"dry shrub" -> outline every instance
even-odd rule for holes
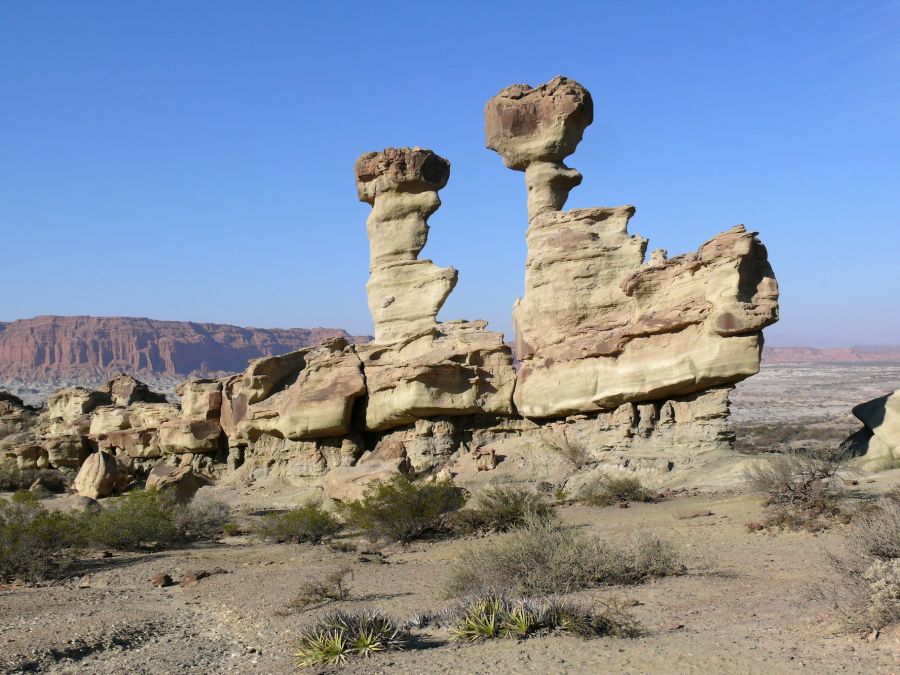
[[[529,515],[541,519],[549,519],[555,516],[553,510],[538,493],[531,490],[507,486],[489,486],[479,495],[475,508],[457,511],[453,516],[450,525],[453,530],[464,533],[480,530],[490,530],[500,532],[504,532],[523,526]]]
[[[579,494],[581,500],[593,506],[605,507],[617,504],[626,504],[630,502],[652,502],[657,499],[657,495],[645,487],[637,476],[608,476],[604,475],[591,482],[584,485]]]
[[[847,457],[841,450],[823,449],[820,450],[796,452],[769,458],[748,471],[747,476],[752,488],[764,496],[764,505],[770,508],[762,524],[766,528],[778,527],[784,529],[818,531],[826,528],[835,521],[849,522],[849,514],[841,508],[840,501],[844,493],[843,485],[838,473]]]
[[[579,470],[591,462],[591,456],[587,447],[582,444],[563,437],[558,443],[552,440],[545,440],[544,443],[550,449],[560,454],[571,462]]]
[[[637,635],[640,629],[637,621],[615,601],[603,604],[596,608],[554,597],[532,598],[516,598],[495,592],[464,599],[451,613],[450,628],[451,640],[473,642],[490,639],[503,638],[523,639],[551,634],[568,634],[586,638],[610,635],[621,637],[632,637]]]
[[[292,510],[281,513],[266,514],[253,528],[254,535],[260,539],[277,542],[308,543],[317,544],[341,531],[342,525],[336,517],[323,509],[318,505],[310,503]]]
[[[405,543],[439,530],[447,514],[460,508],[464,503],[464,498],[461,490],[448,481],[416,482],[404,475],[400,474],[388,481],[378,481],[367,487],[362,500],[348,504],[346,508],[348,526],[357,529],[371,541],[382,539]]]
[[[900,503],[890,498],[882,498],[875,507],[855,518],[848,534],[846,548],[839,553],[830,555],[830,563],[840,579],[839,583],[820,588],[821,593],[831,600],[848,629],[862,631],[877,629],[900,621]]]
[[[350,595],[347,583],[347,577],[352,578],[352,570],[347,566],[328,573],[324,578],[303,582],[300,586],[296,595],[288,604],[288,609],[295,609],[304,610],[312,606],[326,604],[330,602],[340,601],[349,599]]]
[[[173,505],[173,511],[175,526],[182,539],[190,541],[213,540],[224,534],[230,518],[230,507],[225,503],[206,495],[198,495],[184,505]]]
[[[648,578],[681,574],[685,570],[680,554],[672,544],[648,535],[640,535],[623,544],[615,544],[592,537],[554,520],[539,519],[529,516],[523,527],[507,535],[500,541],[466,554],[452,565],[445,589],[446,597],[463,597],[488,591],[526,595],[565,593],[602,584],[629,584],[638,583]]]
[[[20,490],[27,490],[36,480],[40,479],[42,484],[48,491],[58,493],[64,492],[69,482],[65,474],[55,469],[19,469],[15,461],[1,461],[0,466],[0,492],[8,491],[13,492]]]

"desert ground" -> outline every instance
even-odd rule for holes
[[[292,650],[298,631],[325,609],[378,607],[399,621],[446,605],[441,593],[450,563],[506,534],[491,534],[383,547],[360,545],[356,551],[344,552],[325,545],[261,544],[245,536],[227,537],[217,543],[158,552],[97,554],[60,583],[0,586],[0,672],[88,673],[282,673],[293,671]],[[846,526],[838,525],[822,533],[749,530],[747,524],[762,519],[761,497],[745,489],[682,491],[658,503],[602,508],[570,503],[556,507],[562,520],[606,539],[642,530],[667,537],[683,550],[688,573],[633,586],[600,588],[573,594],[584,601],[620,599],[644,627],[640,637],[585,639],[556,636],[468,645],[450,642],[445,630],[430,628],[414,631],[415,641],[406,649],[347,664],[342,673],[484,673],[507,672],[564,673],[601,672],[644,673],[732,672],[737,673],[813,672],[900,673],[900,629],[865,635],[842,632],[829,605],[815,595],[816,589],[835,580],[826,556],[842,546]],[[900,386],[900,364],[854,366],[771,366],[737,388],[732,407],[739,443],[747,453],[807,443],[833,443],[855,428],[850,407]],[[305,611],[289,610],[287,604],[302,582],[342,567],[351,568],[350,599]],[[238,491],[203,487],[239,508],[238,521],[252,519],[255,508],[289,505],[300,500],[299,490]],[[875,495],[900,484],[900,468],[873,475],[855,476],[860,495]],[[195,583],[155,588],[149,579],[167,573],[176,581],[200,569],[211,574]]]

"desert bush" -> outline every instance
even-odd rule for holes
[[[507,535],[501,541],[466,554],[452,565],[445,589],[447,597],[462,597],[487,591],[525,595],[565,593],[602,584],[629,584],[638,583],[650,577],[676,575],[684,572],[680,554],[671,543],[646,535],[637,536],[620,545],[598,539],[555,521],[528,517],[523,527]]]
[[[855,518],[849,532],[844,550],[830,556],[830,561],[839,582],[832,585],[820,586],[820,590],[834,605],[847,627],[852,630],[867,630],[878,629],[900,621],[900,504],[886,496],[872,508]]]
[[[399,474],[389,481],[377,482],[368,486],[361,500],[348,504],[346,508],[348,526],[358,530],[372,541],[383,539],[405,543],[438,529],[445,515],[460,508],[464,502],[463,492],[448,481],[416,482],[403,475]]]
[[[339,532],[342,528],[340,521],[333,515],[323,509],[318,505],[310,503],[283,513],[266,514],[254,527],[254,534],[260,539],[278,542],[307,543],[317,544]]]
[[[584,637],[612,635],[619,637],[630,637],[639,634],[639,624],[615,602],[608,603],[596,609],[554,597],[538,599],[515,598],[495,592],[464,599],[457,608],[450,626],[451,640],[474,642],[481,640],[507,637],[521,639],[553,633],[569,634]]]
[[[109,500],[103,509],[95,513],[86,513],[83,517],[85,531],[88,542],[93,545],[124,550],[137,550],[148,545],[163,547],[174,544],[181,539],[175,517],[175,506],[173,501],[165,495],[154,491],[133,490],[114,500]]]
[[[191,541],[215,539],[223,534],[230,518],[230,507],[223,502],[204,495],[198,496],[185,504],[172,504],[172,512],[175,526],[180,538]]]
[[[590,505],[603,507],[630,502],[650,502],[655,500],[655,494],[643,486],[639,478],[635,476],[613,476],[603,475],[583,486],[579,493],[579,498]]]
[[[526,489],[507,486],[492,486],[487,488],[479,495],[475,508],[456,511],[451,523],[452,529],[463,532],[479,530],[489,530],[505,532],[522,526],[529,515],[542,519],[550,519],[556,515],[553,510],[538,493]]]
[[[348,567],[343,567],[329,573],[322,578],[303,582],[298,589],[297,593],[288,603],[288,609],[306,609],[312,606],[337,601],[347,600],[350,596],[346,578],[352,577],[352,570]]]
[[[350,657],[368,657],[376,653],[403,649],[408,638],[405,632],[394,622],[383,615],[377,610],[353,613],[337,612],[327,615],[301,632],[294,656],[298,667],[302,668],[326,665],[341,665]]]
[[[68,484],[67,477],[57,469],[31,469],[25,470],[19,469],[16,463],[12,461],[0,462],[0,492],[14,492],[18,490],[27,490],[37,479],[41,479],[43,485],[51,492],[63,492]]]
[[[83,544],[83,533],[78,519],[65,514],[48,512],[30,492],[17,493],[17,498],[12,501],[0,500],[0,579],[21,579],[34,582],[61,574],[74,562],[74,552]]]
[[[241,535],[244,532],[240,524],[233,522],[226,522],[222,527],[223,534],[230,537],[237,536]]]
[[[846,457],[841,451],[826,450],[796,452],[770,457],[749,470],[747,476],[753,489],[763,494],[766,505],[786,505],[811,504],[828,501],[840,494],[842,487],[837,474]]]
[[[752,488],[764,496],[764,505],[770,508],[762,524],[766,528],[778,527],[783,529],[817,531],[827,528],[834,520],[849,521],[849,515],[841,508],[840,501],[844,491],[838,473],[847,455],[839,450],[821,449],[794,452],[769,458],[749,470],[747,476]]]

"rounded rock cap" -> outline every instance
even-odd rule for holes
[[[371,204],[378,194],[386,192],[411,192],[438,191],[445,186],[449,178],[450,162],[432,151],[418,147],[411,148],[387,148],[380,152],[371,152],[361,155],[356,161],[354,166],[359,200]]]
[[[574,152],[583,135],[584,129],[593,122],[593,103],[590,93],[581,84],[562,76],[558,76],[536,88],[523,84],[510,85],[490,99],[485,110],[486,146],[502,156],[507,167],[524,171],[530,163],[536,161],[559,162]]]

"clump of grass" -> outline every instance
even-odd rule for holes
[[[350,596],[347,580],[348,576],[352,578],[352,570],[347,566],[328,573],[324,578],[303,582],[300,586],[296,595],[288,604],[288,609],[295,609],[304,610],[312,606],[326,604],[330,602],[347,600]]]
[[[557,598],[529,599],[525,598],[513,598],[503,594],[490,593],[469,598],[460,603],[450,626],[451,640],[473,642],[490,639],[503,638],[523,639],[552,633],[573,635],[586,638],[610,635],[621,637],[631,637],[637,635],[640,629],[635,619],[615,602],[608,603],[596,609]]]
[[[327,615],[308,628],[301,632],[294,655],[298,667],[303,668],[327,665],[336,666],[345,663],[349,658],[356,657],[366,658],[381,652],[400,650],[404,648],[408,638],[407,634],[394,622],[386,617],[377,610],[353,613],[337,612]]]
[[[254,526],[254,533],[259,539],[283,543],[287,542],[296,543],[307,543],[318,544],[341,531],[342,525],[336,517],[316,504],[309,503],[289,511],[281,513],[267,514]]]
[[[747,476],[752,488],[763,495],[768,512],[762,524],[764,528],[817,531],[827,528],[835,521],[849,522],[850,516],[841,506],[844,489],[838,473],[847,457],[843,450],[821,449],[794,452],[769,458],[748,471]]]
[[[559,594],[604,584],[635,584],[648,578],[682,574],[685,570],[679,551],[669,542],[647,535],[638,535],[622,545],[592,537],[556,521],[529,517],[522,528],[514,531],[498,542],[466,554],[451,566],[445,589],[446,597],[463,597],[487,591],[524,595]]]
[[[448,481],[416,482],[399,473],[394,479],[369,485],[361,500],[349,503],[346,508],[348,526],[358,530],[372,542],[381,539],[406,543],[438,530],[446,514],[458,509],[464,504],[464,498],[461,490]]]
[[[636,476],[610,476],[604,475],[584,485],[579,494],[581,500],[593,506],[605,507],[617,504],[627,504],[631,502],[651,502],[656,500],[657,496],[651,491],[646,488]]]
[[[63,574],[75,560],[74,554],[83,544],[83,535],[78,519],[66,514],[48,512],[31,493],[24,491],[16,494],[12,501],[0,500],[0,580],[21,579],[34,582]]]
[[[479,495],[475,508],[457,511],[451,524],[453,529],[465,532],[480,530],[488,530],[503,532],[523,526],[529,516],[540,519],[550,519],[556,516],[551,506],[545,502],[541,495],[531,490],[506,486],[492,486],[487,488]]]

